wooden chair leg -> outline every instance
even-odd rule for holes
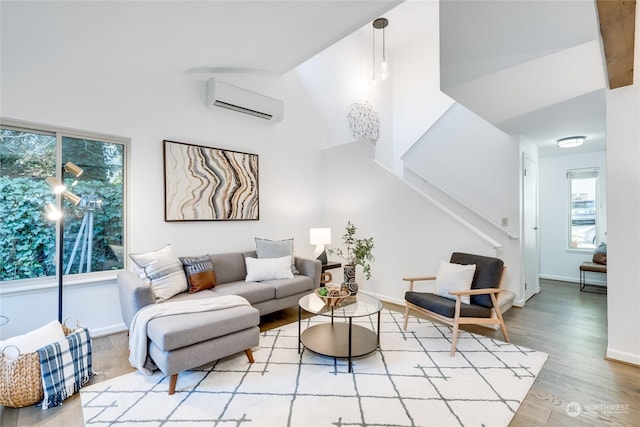
[[[457,345],[459,329],[459,321],[461,305],[461,296],[458,295],[456,299],[456,304],[454,318],[453,330],[453,334],[451,350],[451,357],[454,357],[455,355]]]
[[[504,322],[501,311],[498,304],[495,294],[491,294],[492,304],[493,304],[496,316],[498,318],[500,327],[504,336],[506,342],[509,342],[509,339],[505,323]]]
[[[458,337],[459,326],[457,320],[454,324],[453,329],[453,336],[451,348],[451,357],[454,357],[455,355],[457,345]]]
[[[409,313],[409,308],[408,304],[405,308],[404,315],[404,321],[403,330],[407,331]]]
[[[250,348],[245,350],[245,353],[249,361],[249,363],[254,363],[254,359],[253,356],[252,351]]]
[[[168,394],[170,395],[174,395],[176,386],[178,375],[177,373],[170,376],[169,386],[169,390]]]

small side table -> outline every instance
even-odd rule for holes
[[[339,268],[341,267],[341,263],[333,261],[329,261],[325,264],[322,264],[321,271],[321,277],[320,281],[321,285],[319,286],[323,287],[328,283],[332,283],[332,274],[326,270],[329,270]]]

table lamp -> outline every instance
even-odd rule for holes
[[[327,256],[326,252],[325,245],[331,244],[331,228],[311,228],[309,233],[310,239],[310,244],[315,244],[314,257],[319,260],[320,260],[322,264],[327,264]]]

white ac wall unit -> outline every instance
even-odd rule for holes
[[[283,103],[282,101],[225,83],[219,81],[214,78],[210,78],[207,82],[207,108],[217,107],[224,108],[275,122],[282,120],[283,114]]]

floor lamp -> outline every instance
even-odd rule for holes
[[[64,262],[64,216],[63,201],[66,200],[76,207],[80,203],[81,198],[75,194],[67,190],[65,185],[61,181],[54,177],[47,177],[46,182],[56,196],[58,204],[57,207],[50,203],[45,206],[45,213],[48,219],[54,221],[59,221],[58,228],[58,253],[56,261],[56,271],[58,282],[58,319],[62,324],[63,288]],[[62,169],[62,176],[64,180],[64,172],[70,172],[77,178],[83,173],[83,169],[71,162],[67,162]]]

